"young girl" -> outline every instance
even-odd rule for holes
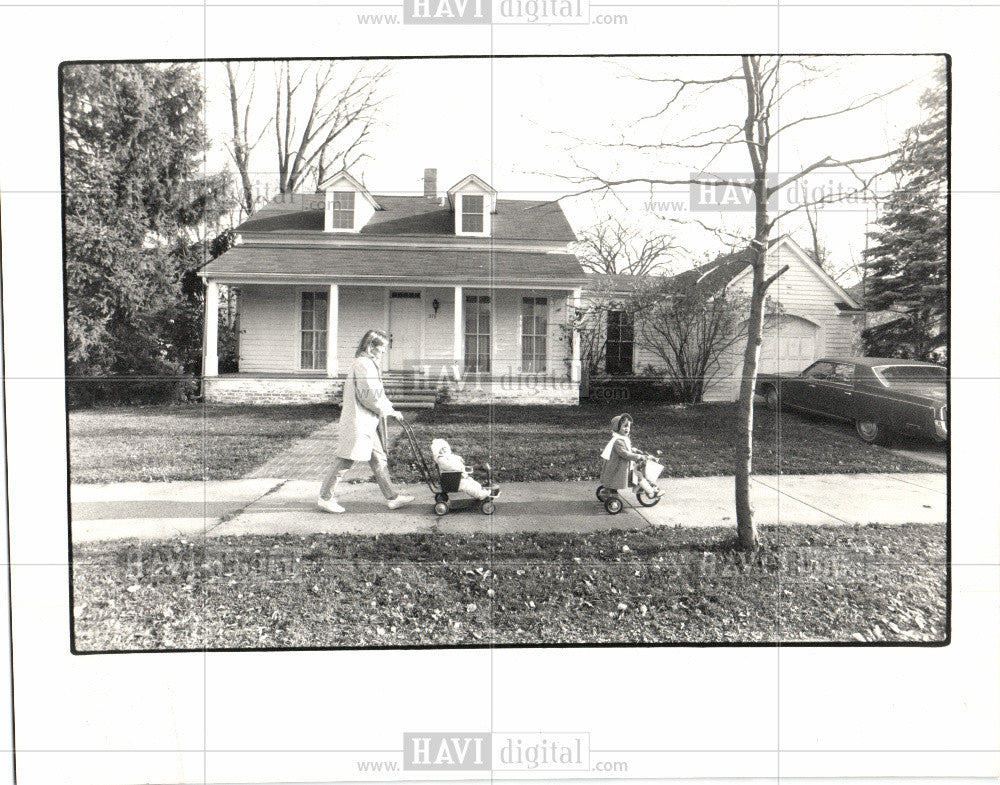
[[[632,419],[629,414],[620,414],[611,420],[612,436],[601,455],[605,462],[600,481],[601,485],[610,490],[618,491],[628,487],[629,472],[633,470],[633,475],[644,492],[651,497],[658,497],[662,495],[662,491],[648,482],[641,472],[634,469],[633,462],[645,459],[646,454],[633,450],[629,436],[631,429]]]

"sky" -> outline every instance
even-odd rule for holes
[[[507,198],[558,199],[578,235],[609,215],[646,231],[672,235],[681,249],[675,264],[677,270],[698,263],[722,250],[720,237],[700,224],[730,233],[747,232],[752,216],[745,210],[691,211],[690,187],[631,185],[609,194],[567,197],[583,188],[575,181],[591,172],[605,179],[684,179],[705,166],[712,153],[706,150],[664,150],[660,142],[682,140],[698,132],[743,120],[746,99],[741,84],[727,83],[684,99],[659,115],[674,88],[662,78],[712,79],[728,75],[740,66],[737,57],[671,57],[635,58],[481,58],[343,62],[341,70],[345,77],[357,68],[391,67],[379,123],[366,150],[370,157],[353,171],[375,193],[421,193],[424,167],[438,168],[439,193],[472,172],[482,177]],[[802,116],[828,113],[904,85],[901,89],[852,113],[796,125],[781,133],[771,153],[778,172],[792,172],[828,154],[848,159],[888,151],[920,117],[918,99],[940,59],[924,56],[877,55],[817,59],[816,64],[832,74],[787,94],[775,119],[780,125]],[[821,239],[848,286],[855,278],[850,262],[860,260],[867,224],[875,218],[874,204],[856,201],[822,208],[819,219]],[[274,181],[275,143],[269,120],[273,105],[273,64],[257,63],[251,128],[266,129],[250,163],[262,181]],[[209,64],[206,119],[212,144],[207,168],[218,171],[228,163],[224,145],[232,131],[224,66]],[[748,166],[746,148],[737,144],[726,148],[712,163],[710,172],[743,174]],[[822,172],[807,181],[809,189],[852,190],[856,181],[847,172]],[[812,242],[801,210],[780,223],[778,233],[789,232],[803,244]],[[793,66],[786,66],[780,76],[790,87],[800,79]],[[249,65],[242,65],[240,76],[249,77]]]

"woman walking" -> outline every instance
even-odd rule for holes
[[[336,491],[344,475],[358,461],[368,461],[389,509],[396,509],[413,501],[413,497],[400,494],[393,486],[388,472],[386,451],[379,434],[379,423],[388,416],[402,422],[403,415],[395,410],[385,394],[378,368],[388,344],[388,336],[380,330],[369,330],[364,335],[355,354],[355,359],[345,382],[335,463],[322,485],[317,503],[320,508],[328,512],[340,513],[346,510],[336,501]]]

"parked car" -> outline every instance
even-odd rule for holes
[[[760,374],[757,381],[756,392],[764,397],[768,408],[776,410],[783,407],[854,422],[858,437],[868,443],[885,443],[893,432],[915,434],[944,442],[948,436],[947,371],[944,367],[924,362],[885,358],[847,358],[829,357],[818,360],[798,374]]]

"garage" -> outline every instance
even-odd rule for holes
[[[818,335],[819,327],[806,319],[789,315],[783,315],[779,317],[768,317],[765,323],[758,372],[763,373],[798,372],[802,370],[817,358]]]

